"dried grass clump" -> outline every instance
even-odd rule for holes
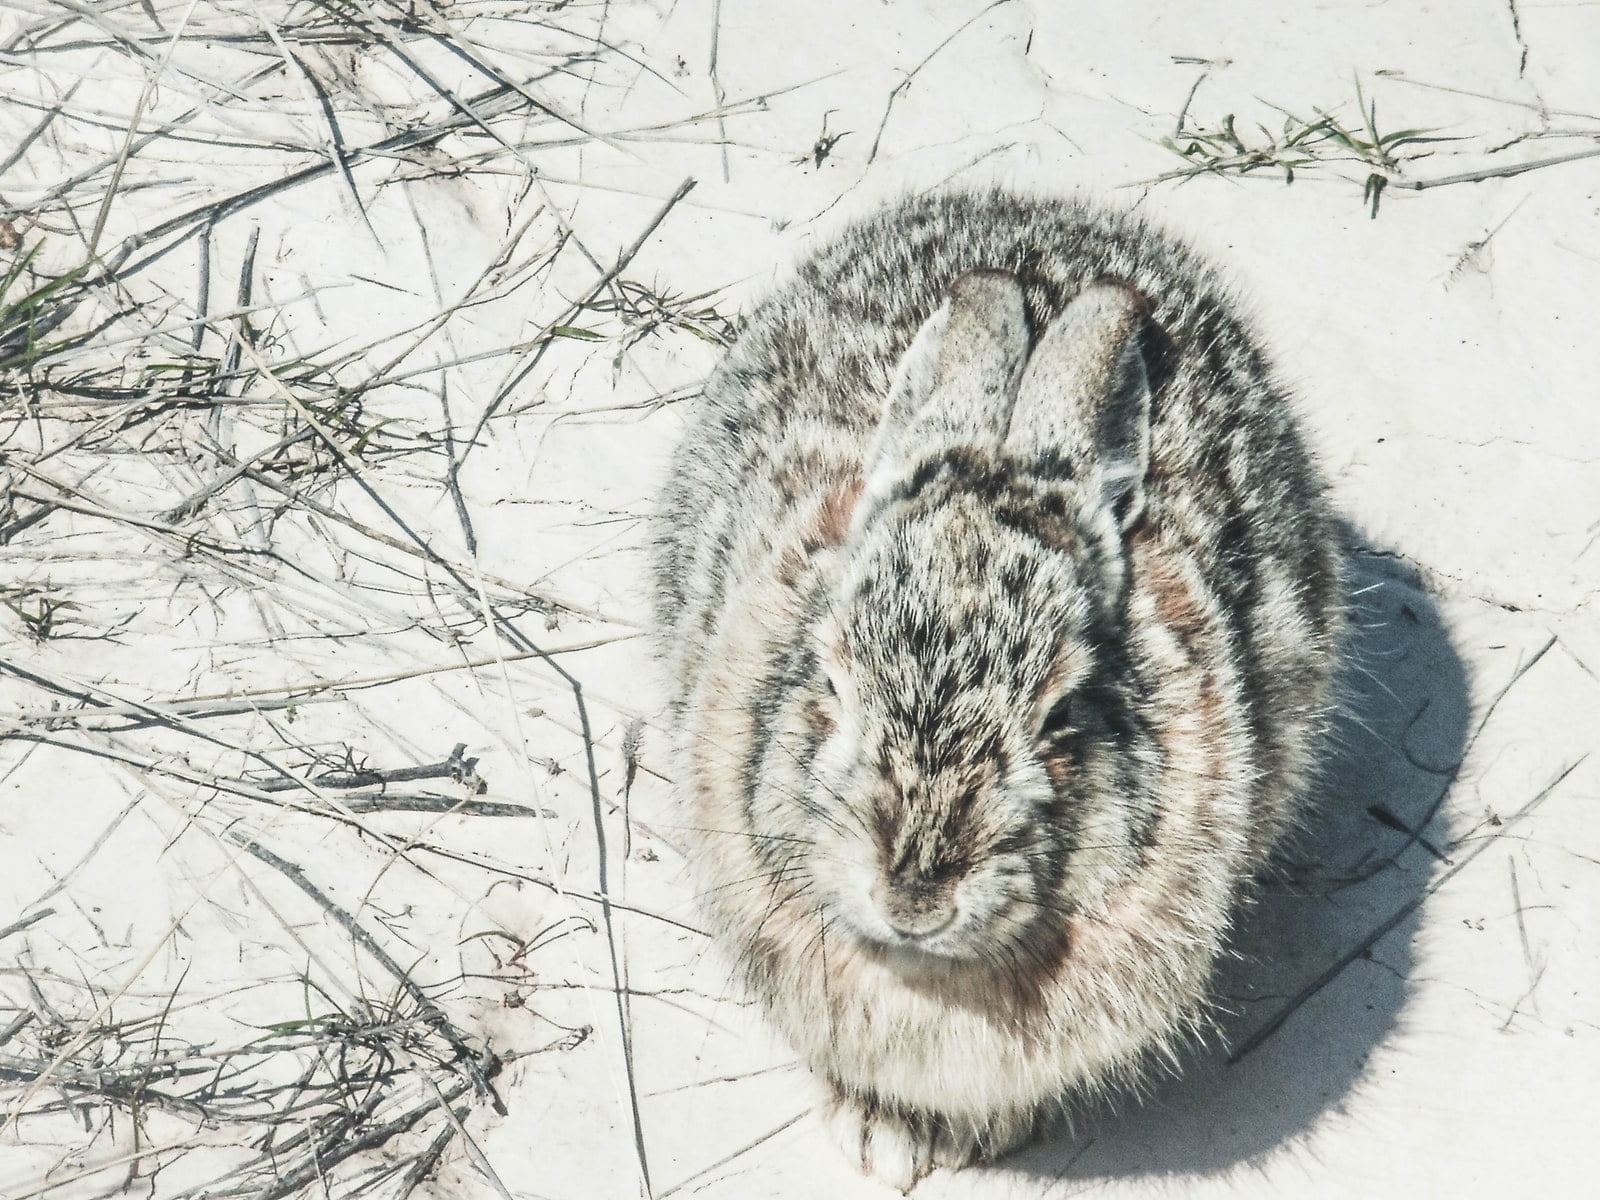
[[[550,377],[667,334],[721,342],[733,329],[708,296],[687,297],[629,275],[630,264],[692,185],[687,181],[608,247],[584,244],[549,187],[584,151],[671,128],[596,132],[582,116],[590,93],[627,86],[638,64],[609,37],[603,5],[262,0],[98,6],[20,0],[0,40],[0,357],[0,778],[6,785],[0,876],[19,911],[0,916],[0,1185],[6,1195],[407,1196],[452,1148],[503,1193],[470,1128],[502,1105],[493,1083],[504,1061],[582,1044],[591,1025],[526,1001],[537,965],[582,934],[600,947],[594,964],[573,951],[564,967],[615,992],[621,977],[606,872],[613,786],[596,741],[633,730],[627,779],[639,769],[632,713],[593,723],[572,657],[636,635],[628,621],[478,562],[483,500],[468,464],[534,405]],[[488,228],[498,247],[468,271],[441,213],[463,196],[495,199],[460,229]],[[524,756],[525,778],[487,780],[468,751],[492,743]],[[549,899],[557,911],[506,927],[503,883]],[[373,269],[323,269],[349,236],[356,229]],[[686,122],[721,122],[741,106],[723,105]],[[598,886],[573,886],[562,868],[598,874]],[[515,1016],[515,1045],[492,1044]]]

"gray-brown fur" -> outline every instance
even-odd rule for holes
[[[905,1187],[929,1168],[996,1154],[1031,1134],[1069,1094],[1125,1081],[1202,1017],[1207,982],[1241,892],[1291,811],[1323,712],[1337,617],[1337,562],[1322,484],[1295,431],[1287,402],[1212,271],[1181,246],[1131,218],[1082,203],[990,192],[950,192],[909,200],[850,229],[814,254],[757,312],[707,385],[704,406],[679,448],[662,506],[656,618],[689,824],[703,831],[699,866],[711,921],[769,1014],[834,1091],[831,1108],[866,1167]]]

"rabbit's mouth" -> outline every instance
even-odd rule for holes
[[[869,941],[863,943],[882,966],[901,977],[925,980],[943,979],[955,974],[971,971],[980,965],[980,960],[970,955],[940,950],[927,943],[907,940],[895,943]]]
[[[953,909],[942,923],[935,925],[931,918],[920,931],[910,932],[896,928],[893,922],[877,920],[871,929],[863,928],[864,923],[846,919],[837,922],[859,951],[898,975],[924,979],[941,978],[960,973],[985,972],[1009,957],[1011,948],[1032,945],[1039,933],[1025,922],[1029,904],[1007,900],[995,911],[980,914],[961,908]]]
[[[1047,975],[1059,970],[1070,955],[1070,939],[1062,929],[1053,937],[1025,937],[1013,953],[1004,953],[993,943],[982,949],[970,944],[935,949],[932,945],[907,942],[893,944],[864,940],[859,943],[865,956],[887,975],[916,990],[931,986],[942,991],[957,986],[962,994],[974,990],[983,995],[998,987],[1012,992],[1023,985],[1015,966],[1014,959],[1050,966]]]
[[[835,937],[842,937],[858,953],[900,974],[916,976],[932,976],[947,973],[975,957],[970,951],[971,932],[968,915],[952,907],[947,913],[929,916],[914,925],[901,914],[898,919],[888,916],[876,905],[868,903],[834,909],[827,924]]]

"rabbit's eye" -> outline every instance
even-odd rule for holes
[[[1078,731],[1074,708],[1074,697],[1069,694],[1058,699],[1047,712],[1041,724],[1038,735],[1041,740],[1052,740],[1070,735]]]

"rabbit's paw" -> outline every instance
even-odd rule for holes
[[[870,1176],[904,1193],[909,1193],[919,1180],[936,1168],[960,1168],[970,1165],[980,1156],[978,1138],[962,1134],[936,1119],[905,1114],[869,1101],[863,1101],[833,1093],[826,1103],[823,1116],[825,1125],[846,1159]]]
[[[824,1111],[824,1124],[845,1158],[863,1172],[906,1194],[932,1167],[931,1140],[893,1111],[835,1094],[829,1098]]]

